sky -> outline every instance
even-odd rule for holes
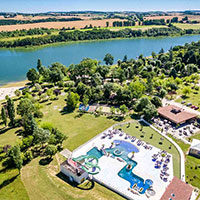
[[[0,0],[0,12],[19,12],[32,13],[52,11],[83,11],[87,10],[100,11],[172,11],[195,10],[200,10],[200,0]]]

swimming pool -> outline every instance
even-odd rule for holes
[[[142,178],[133,173],[134,169],[134,168],[137,164],[137,162],[133,160],[128,157],[128,154],[132,152],[137,153],[139,152],[139,149],[135,146],[129,142],[122,140],[114,140],[113,143],[115,144],[114,148],[107,148],[105,149],[106,153],[113,154],[110,156],[114,157],[118,157],[124,160],[127,164],[118,172],[118,176],[124,179],[130,183],[130,188],[135,187],[137,188],[139,193],[144,194],[145,192],[153,183],[151,180],[147,179],[145,182],[143,178]],[[88,155],[94,156],[99,159],[104,155],[102,151],[98,150],[97,147],[93,147],[92,149],[87,152],[87,156]]]
[[[95,156],[98,160],[99,159],[103,156],[103,153],[96,148],[98,147],[93,147],[92,149],[87,152],[87,155]]]

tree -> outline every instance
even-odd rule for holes
[[[50,81],[54,83],[54,84],[58,82],[63,80],[64,76],[64,75],[61,70],[62,69],[58,68],[55,67],[51,69],[50,74]]]
[[[156,96],[154,96],[151,100],[151,101],[155,106],[157,108],[162,106],[162,102],[160,98]]]
[[[87,106],[89,101],[89,99],[87,95],[84,95],[82,102],[85,106]]]
[[[70,92],[67,97],[66,101],[67,103],[67,107],[71,110],[75,110],[75,108],[76,108],[79,101],[80,97],[77,93],[71,92]]]
[[[140,99],[139,100],[136,105],[135,107],[135,111],[138,112],[142,112],[146,105],[147,105],[151,103],[149,99],[146,97],[144,97]]]
[[[114,115],[116,110],[114,106],[113,105],[110,109],[111,114]]]
[[[56,154],[57,150],[56,146],[54,145],[48,145],[45,149],[45,155],[50,156],[48,157],[52,158],[52,156]]]
[[[161,50],[160,49],[159,54],[163,54],[164,53],[164,49],[162,47]]]
[[[185,86],[182,90],[183,95],[186,96],[190,94],[191,92],[191,91],[190,87]]]
[[[35,109],[33,104],[32,103],[30,99],[26,98],[22,99],[21,99],[17,107],[17,114],[21,116],[29,114],[31,114],[34,110]]]
[[[141,82],[137,80],[138,81],[132,82],[131,82],[129,86],[129,90],[130,90],[133,96],[133,98],[138,98],[136,99],[141,98],[145,91],[145,87]]]
[[[166,96],[167,92],[165,89],[161,89],[158,94],[160,98],[164,98]]]
[[[15,90],[15,92],[14,92],[17,97],[19,97],[21,94],[20,90]]]
[[[23,161],[21,154],[21,151],[19,146],[13,146],[9,151],[8,155],[11,160],[15,166],[19,171],[19,175],[20,173],[20,171],[22,167]]]
[[[126,105],[124,104],[120,106],[120,110],[123,115],[124,117],[128,111],[128,109]]]
[[[49,144],[54,144],[55,145],[64,143],[62,142],[67,139],[66,135],[65,135],[57,129],[55,128],[52,129],[52,134],[50,136],[49,140]]]
[[[10,122],[13,127],[14,124],[15,116],[15,112],[14,103],[12,99],[11,101],[10,97],[7,101],[7,106],[8,116],[10,120]]]
[[[40,76],[39,75],[37,71],[33,68],[32,69],[28,69],[30,70],[28,71],[26,77],[27,75],[28,80],[32,82],[32,84],[34,84],[38,81]]]
[[[22,127],[23,127],[26,134],[27,135],[31,135],[35,132],[34,131],[37,127],[36,121],[35,120],[32,114],[33,113],[27,113],[29,114],[24,114],[22,117]]]
[[[144,114],[144,119],[148,120],[146,121],[153,119],[151,118],[157,116],[157,110],[155,106],[151,103],[147,105],[146,105],[142,112],[143,116]]]
[[[105,61],[106,65],[112,65],[114,60],[114,58],[111,54],[107,53],[109,54],[106,54],[104,58],[104,63]]]
[[[3,122],[6,128],[7,124],[7,116],[6,111],[4,107],[2,107],[1,112],[1,117]]]
[[[48,142],[50,134],[51,133],[47,130],[40,128],[36,128],[34,131],[33,135],[34,137],[34,143],[37,144],[43,145],[44,144],[47,142]]]

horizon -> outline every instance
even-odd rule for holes
[[[58,12],[74,12],[83,11],[83,12],[87,11],[108,12],[179,12],[189,10],[191,11],[200,10],[200,2],[196,2],[196,0],[169,0],[164,2],[157,0],[134,0],[134,2],[130,0],[125,0],[122,2],[119,0],[110,0],[108,3],[106,0],[102,0],[101,2],[93,0],[76,0],[76,2],[69,0],[57,0],[56,2],[53,0],[48,0],[44,1],[38,0],[9,0],[1,2],[0,12],[26,13],[35,13]]]

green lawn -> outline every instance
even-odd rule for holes
[[[12,199],[21,200],[25,200],[29,199],[28,195],[24,186],[23,182],[22,182],[17,169],[6,169],[3,165],[3,164],[5,161],[4,154],[0,154],[0,199],[9,200],[14,200]]]
[[[179,28],[184,29],[200,29],[200,24],[186,24],[178,23],[174,23],[173,25]]]
[[[23,199],[19,196],[24,196],[24,200],[25,199],[28,199],[27,194],[28,193],[29,198],[34,200],[37,199],[53,199],[74,200],[79,199],[83,200],[90,199],[100,199],[104,200],[108,199],[119,200],[123,199],[122,197],[116,194],[111,191],[100,185],[95,183],[95,187],[91,190],[84,190],[73,187],[55,175],[59,173],[59,163],[62,162],[57,160],[57,156],[59,159],[59,153],[54,158],[50,165],[43,166],[39,165],[40,158],[34,159],[30,163],[23,167],[21,173],[21,177],[17,177],[16,179],[1,190],[0,195],[0,199],[8,199],[9,196],[11,199]],[[68,148],[71,150],[73,150],[98,134],[109,127],[116,122],[103,116],[99,117],[89,114],[84,114],[82,117],[78,116],[78,112],[71,113],[62,115],[59,110],[65,106],[64,96],[60,96],[59,100],[55,101],[50,105],[42,104],[45,106],[42,110],[44,113],[44,117],[41,122],[50,122],[54,124],[57,128],[68,136],[68,138],[64,143],[64,148]],[[7,132],[0,135],[0,140],[2,144],[9,143],[9,145],[11,140],[12,145],[18,140],[15,134],[16,129],[12,129]],[[16,170],[12,171],[13,170],[0,173],[0,180],[5,180],[16,175]],[[11,190],[13,192],[13,196],[9,194]],[[10,177],[10,172],[15,173]],[[12,189],[14,188],[21,188],[18,190]],[[17,190],[19,194],[15,195]]]
[[[189,94],[187,98],[183,98],[182,96],[176,100],[176,102],[181,103],[183,101],[187,102],[184,104],[191,103],[196,106],[200,107],[200,93],[199,91],[191,90],[191,93]],[[181,96],[181,88],[178,92],[180,93]]]
[[[165,150],[173,156],[173,161],[174,175],[180,178],[180,156],[178,151],[175,147],[174,145],[173,145],[166,139],[157,132],[150,127],[142,123],[144,125],[143,127],[143,131],[146,133],[141,138],[142,134],[140,130],[140,123],[138,128],[135,127],[138,126],[138,123],[131,123],[130,127],[126,126],[128,125],[124,125],[121,127],[116,127],[118,128],[122,128],[122,130],[128,134],[132,135],[139,139],[144,140],[142,141],[148,142],[152,145],[162,150]],[[158,144],[161,142],[160,138],[163,138],[162,144]],[[151,136],[153,135],[153,137],[151,140]],[[171,149],[168,148],[171,146]]]
[[[190,145],[183,143],[183,142],[172,137],[172,138],[182,149],[185,155],[185,164],[186,182],[187,182],[192,185],[196,187],[200,188],[200,159],[194,157],[189,155],[187,155],[187,153],[189,149]],[[200,137],[200,133],[199,135],[196,135],[196,138],[198,138]],[[193,137],[195,137],[194,135]]]

